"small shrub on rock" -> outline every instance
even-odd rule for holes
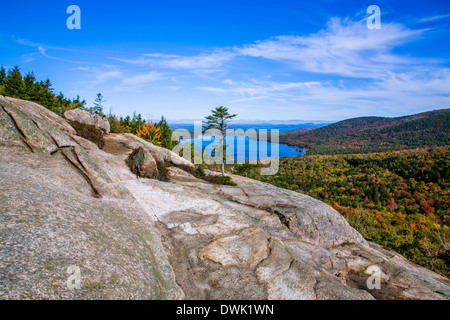
[[[165,163],[161,161],[156,161],[157,165],[158,173],[158,180],[162,181],[166,181],[166,182],[170,180],[169,171],[167,168],[168,167],[167,163]]]
[[[233,182],[230,176],[214,175],[206,175],[204,179],[205,180],[212,183],[222,185],[238,186],[237,185],[235,182]]]
[[[83,124],[83,123],[72,121],[68,121],[71,126],[76,130],[78,136],[82,137],[94,143],[101,149],[102,149],[105,143],[103,134],[103,130],[99,129],[94,125]]]
[[[225,185],[237,186],[238,185],[234,182],[233,182],[230,176],[226,176],[216,175],[206,174],[203,165],[196,165],[192,167],[185,165],[179,165],[178,167],[187,172],[191,174],[195,177],[214,184]]]

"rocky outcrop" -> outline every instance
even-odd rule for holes
[[[158,232],[146,213],[128,190],[119,183],[113,183],[100,162],[89,154],[89,148],[97,149],[96,145],[75,135],[74,130],[62,119],[36,104],[0,96],[0,297],[4,299],[175,299],[184,297],[183,292],[176,283],[174,274]],[[81,289],[68,290],[67,283],[71,275],[67,273],[69,266],[78,267],[81,273]]]
[[[94,144],[78,136],[64,120],[35,104],[0,96],[0,278],[0,296],[7,299],[24,298],[74,299],[78,298],[241,299],[449,299],[450,283],[448,279],[409,262],[399,255],[367,241],[346,222],[333,208],[308,196],[242,177],[232,176],[237,187],[215,185],[196,178],[180,168],[193,164],[167,150],[153,145],[130,134],[105,136],[105,147],[101,150]],[[142,148],[142,154],[166,163],[171,179],[167,182],[139,177],[131,172],[125,161],[133,150]],[[67,269],[72,264],[81,269],[81,289],[68,290],[66,283],[68,278]],[[380,270],[381,289],[369,289],[366,284],[374,265]]]
[[[69,110],[64,113],[64,117],[68,120],[81,123],[88,125],[95,125],[97,128],[102,130],[106,134],[110,132],[110,125],[108,120],[100,116],[100,115],[83,110],[79,109],[72,109],[74,110]]]

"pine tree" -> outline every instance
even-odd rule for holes
[[[211,110],[212,114],[204,118],[206,119],[206,126],[204,126],[204,130],[213,129],[218,129],[224,138],[228,127],[228,122],[232,119],[238,115],[236,114],[229,114],[228,108],[221,106]],[[225,168],[224,164],[226,157],[226,152],[223,152],[222,167],[222,176],[225,176]]]
[[[0,69],[0,86],[3,86],[5,83],[6,76],[6,72],[3,66],[3,64]]]
[[[94,106],[90,109],[90,111],[103,117],[105,117],[105,115],[103,112],[103,98],[104,98],[100,92],[99,94],[98,92],[97,97],[94,102]]]
[[[133,112],[133,117],[131,122],[131,126],[133,131],[132,131],[133,133],[143,125],[145,124],[145,120],[143,119],[141,114],[136,114],[136,112]]]
[[[36,79],[33,72],[29,72],[23,79],[24,87],[24,94],[22,98],[27,100],[31,100],[34,101],[37,97],[37,95],[35,90],[35,86]]]
[[[21,75],[19,67],[16,65],[13,69],[9,70],[8,74],[4,82],[4,94],[8,96],[16,98],[20,98],[23,96],[24,92],[24,85],[22,75]]]
[[[4,95],[4,87],[6,76],[6,72],[3,66],[1,66],[0,71],[0,95]]]
[[[110,133],[122,133],[122,129],[121,124],[119,120],[116,115],[115,115],[111,112],[107,115],[107,119],[110,124]]]
[[[83,109],[85,109],[86,102],[83,98],[83,100],[80,100],[80,96],[78,95],[77,94],[77,98],[73,99],[71,108],[74,109],[78,108]]]
[[[174,141],[172,141],[172,131],[169,126],[164,116],[162,116],[160,121],[157,123],[157,127],[160,129],[161,136],[160,141],[161,139],[161,146],[168,149],[172,149],[174,145]]]
[[[55,96],[53,92],[52,84],[48,78],[44,81],[40,81],[39,84],[40,89],[38,93],[38,95],[39,103],[50,110],[55,112],[58,109],[56,105]]]

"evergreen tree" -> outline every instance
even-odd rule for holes
[[[103,112],[103,98],[104,98],[100,92],[99,94],[98,92],[97,97],[94,102],[94,106],[90,109],[90,111],[103,117],[105,117],[105,115]]]
[[[214,109],[215,110],[211,110],[212,114],[206,117],[205,116],[206,122],[206,126],[204,126],[204,130],[213,129],[218,129],[221,133],[224,138],[228,127],[228,122],[232,119],[238,115],[236,114],[231,114],[228,112],[228,108],[221,106]],[[226,157],[226,152],[223,152],[222,167],[222,176],[225,176],[225,169],[224,164]]]
[[[82,100],[81,101],[79,95],[77,95],[77,98],[73,99],[71,109],[77,109],[75,108],[85,109],[86,101],[84,99]]]
[[[41,85],[41,83],[36,81],[33,86],[33,91],[35,95],[35,98],[32,100],[35,102],[42,105],[41,101],[42,99],[42,93],[44,90],[44,89]]]
[[[33,101],[37,98],[37,94],[35,90],[35,85],[36,79],[33,72],[29,72],[23,79],[24,87],[24,94],[22,98],[27,100],[31,100]]]
[[[111,112],[107,115],[107,119],[110,125],[110,133],[122,133],[122,129],[121,124],[119,120],[116,115],[112,114],[112,112]]]
[[[146,122],[142,117],[142,115],[140,114],[136,114],[136,112],[133,112],[133,116],[129,123],[130,131],[128,132],[135,134],[136,134],[137,130],[139,130]]]
[[[40,104],[52,111],[58,111],[56,106],[55,95],[54,96],[52,85],[49,79],[48,78],[44,81],[40,81],[39,84],[40,89],[38,95]]]
[[[6,76],[6,72],[3,66],[3,64],[0,69],[0,86],[3,86],[5,82]]]
[[[76,108],[83,108],[86,103],[85,100],[81,100],[79,96],[72,101],[64,96],[61,92],[56,95],[51,82],[48,78],[44,81],[38,81],[32,72],[27,73],[23,78],[19,68],[20,67],[16,66],[8,71],[7,76],[3,65],[0,69],[0,94],[31,101],[38,103],[52,111],[62,115],[65,111]]]
[[[54,97],[55,103],[55,109],[56,107],[55,113],[56,113],[62,117],[65,111],[69,109],[68,105],[68,101],[61,92],[59,94]]]
[[[13,69],[9,70],[8,74],[4,82],[4,94],[8,96],[16,98],[20,98],[23,96],[24,92],[24,85],[22,76],[19,67],[16,65]]]
[[[45,81],[41,81],[42,83],[43,88],[47,90],[48,92],[53,93],[54,88],[53,90],[52,84],[49,78],[48,77]]]
[[[174,141],[171,140],[172,136],[172,131],[169,126],[164,116],[162,116],[160,121],[157,124],[157,126],[160,130],[161,135],[160,140],[161,142],[161,146],[168,149],[172,149],[174,145]]]

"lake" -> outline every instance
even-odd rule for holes
[[[229,145],[228,150],[236,162],[244,162],[246,159],[251,160],[263,160],[269,158],[299,156],[303,155],[306,153],[297,151],[298,148],[282,144],[252,140],[248,136],[238,135],[230,135],[225,138],[225,145]],[[203,135],[196,138],[187,139],[180,143],[193,142],[196,144],[196,150],[200,151],[202,150],[202,146],[206,148],[205,150],[206,154],[212,154],[214,138],[211,136]],[[231,153],[232,148],[231,144],[234,139],[234,149]]]

